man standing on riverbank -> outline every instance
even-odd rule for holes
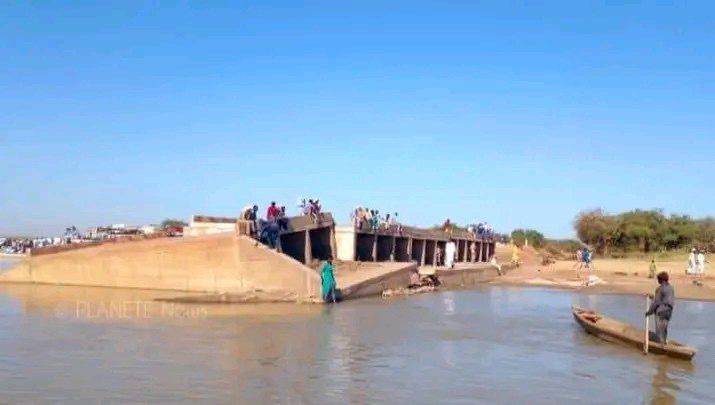
[[[584,247],[582,251],[582,259],[584,264],[585,272],[585,285],[588,286],[590,281],[591,265],[592,267],[591,261],[592,263],[592,254],[588,248]]]
[[[645,315],[648,316],[655,314],[656,320],[656,335],[660,343],[667,344],[667,332],[668,324],[672,314],[674,303],[674,289],[669,283],[669,277],[667,272],[660,272],[657,276],[659,285],[656,289],[652,303]]]
[[[703,277],[705,272],[705,265],[707,262],[706,260],[704,250],[700,249],[696,257],[697,271],[698,276]]]
[[[688,263],[687,267],[686,274],[690,275],[694,275],[697,274],[697,265],[696,254],[696,250],[697,249],[693,248],[690,253],[688,257]]]

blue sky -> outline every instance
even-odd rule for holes
[[[82,227],[111,223],[156,223],[167,217],[187,218],[194,213],[233,215],[248,202],[264,205],[273,198],[292,209],[299,196],[316,196],[344,223],[352,206],[361,205],[398,212],[405,223],[433,225],[448,217],[459,223],[487,220],[500,231],[531,226],[552,237],[572,237],[572,219],[581,209],[600,207],[610,211],[656,207],[697,216],[713,215],[715,130],[715,6],[705,1],[676,4],[621,2],[362,2],[270,2],[142,3],[20,2],[0,5],[0,234],[52,234],[72,224]]]

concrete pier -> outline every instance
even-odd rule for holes
[[[306,265],[310,265],[317,261],[322,261],[336,256],[335,225],[331,213],[323,213],[316,219],[307,216],[287,217],[282,219],[282,226],[279,232],[277,244],[277,251],[286,255]],[[248,221],[235,220],[234,224],[239,234],[249,235]]]
[[[444,287],[449,288],[471,287],[498,277],[498,272],[496,268],[488,263],[482,263],[470,264],[465,263],[456,265],[454,269],[437,269],[434,274],[436,275]]]
[[[417,264],[413,263],[395,262],[352,262],[338,264],[335,275],[338,286],[340,288],[343,299],[352,299],[370,296],[379,295],[386,290],[404,287],[409,284],[410,274],[417,269]]]

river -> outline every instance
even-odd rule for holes
[[[277,304],[243,305],[187,305],[153,301],[167,293],[116,289],[0,284],[0,391],[5,402],[67,401],[214,402],[342,403],[347,402],[434,403],[449,402],[550,403],[582,401],[588,403],[694,402],[715,403],[715,352],[706,344],[715,332],[715,304],[678,300],[670,335],[699,349],[693,364],[652,355],[601,341],[584,333],[571,318],[570,306],[577,303],[636,324],[643,321],[643,299],[632,296],[575,294],[570,292],[503,287],[490,287],[467,291],[448,291],[387,300],[376,298],[351,301],[332,306]]]

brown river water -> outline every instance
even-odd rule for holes
[[[715,303],[677,301],[670,335],[699,349],[693,363],[651,355],[602,341],[584,333],[573,320],[569,308],[574,304],[596,308],[607,314],[634,323],[643,323],[643,298],[632,296],[574,294],[570,292],[506,287],[487,287],[466,291],[447,291],[393,299],[372,298],[346,302],[333,306],[281,304],[223,305],[176,304],[154,301],[156,297],[169,297],[168,293],[116,289],[0,284],[0,402],[110,402],[315,403],[476,403],[577,403],[715,403],[715,350],[707,345],[715,331]]]

